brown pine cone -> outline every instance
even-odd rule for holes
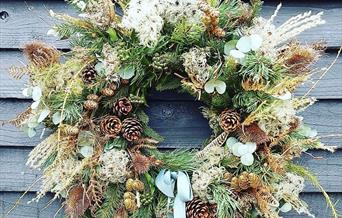
[[[226,110],[222,111],[219,117],[219,124],[224,131],[227,132],[232,132],[239,128],[240,126],[240,114],[237,112],[231,109],[224,109]]]
[[[107,87],[105,89],[104,87],[101,91],[101,94],[108,97],[113,96],[115,92],[111,88]]]
[[[192,198],[194,199],[186,203],[186,217],[189,218],[214,218],[214,216],[216,213],[216,207],[213,205],[211,205],[202,201],[201,199],[197,198]]]
[[[97,72],[93,66],[91,66],[87,68],[82,72],[82,78],[84,82],[89,84],[90,83],[94,82],[97,75]]]
[[[138,120],[134,118],[126,118],[122,123],[122,129],[121,131],[123,136],[126,140],[131,142],[134,141],[138,140],[141,137],[143,130],[142,126]]]
[[[96,101],[90,100],[86,100],[84,103],[84,108],[87,110],[94,110],[98,107],[98,103]]]
[[[132,109],[132,105],[128,98],[124,97],[119,99],[114,103],[114,109],[113,107],[114,114],[115,112],[118,116],[127,115]]]
[[[107,136],[111,137],[115,137],[116,136],[120,133],[122,126],[122,124],[119,118],[115,116],[106,116],[108,117],[104,117],[100,122],[100,129],[101,133],[102,133]]]

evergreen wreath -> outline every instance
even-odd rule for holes
[[[41,124],[54,131],[31,151],[27,163],[30,167],[42,169],[43,173],[41,189],[34,200],[38,200],[48,192],[54,192],[54,198],[65,197],[65,210],[69,217],[94,217],[101,218],[124,217],[146,218],[150,217],[201,218],[279,217],[279,213],[291,210],[313,216],[309,211],[308,205],[298,197],[304,186],[305,177],[322,191],[335,218],[337,214],[333,204],[316,179],[307,169],[295,164],[292,160],[308,149],[320,149],[333,150],[320,142],[316,131],[305,125],[302,118],[296,114],[315,102],[314,98],[304,96],[296,97],[292,94],[299,85],[308,80],[313,73],[311,67],[323,52],[324,46],[320,43],[304,46],[292,38],[308,29],[324,23],[321,12],[313,15],[309,12],[291,18],[277,28],[273,22],[280,8],[280,4],[269,20],[259,16],[262,4],[261,0],[253,0],[248,4],[238,0],[164,0],[95,0],[69,0],[70,4],[76,7],[81,13],[79,18],[51,12],[51,16],[62,21],[47,33],[70,41],[72,51],[62,52],[42,42],[33,42],[25,45],[24,52],[30,63],[22,68],[12,68],[11,72],[17,79],[28,73],[30,84],[22,93],[33,98],[32,106],[9,122],[24,130],[31,138],[37,133],[36,127]],[[146,97],[151,87],[159,91],[174,89],[191,94],[206,105],[202,110],[204,117],[208,119],[213,134],[199,151],[194,149],[167,151],[159,151],[157,145],[164,139],[148,126],[149,118],[143,110],[147,104]]]

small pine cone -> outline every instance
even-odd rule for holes
[[[127,192],[125,192],[123,198],[126,199],[133,199],[133,200],[137,197],[134,195],[135,194],[129,191]]]
[[[240,126],[240,114],[237,112],[233,110],[229,109],[224,109],[226,110],[222,111],[219,117],[219,124],[224,131],[227,132],[232,132],[239,128]]]
[[[91,100],[86,100],[84,103],[84,108],[87,110],[91,110],[89,111],[94,110],[98,107],[98,102]]]
[[[116,91],[119,87],[120,81],[119,84],[115,83],[111,83],[108,85],[108,89],[109,88],[114,91]]]
[[[239,178],[237,177],[233,177],[231,180],[231,188],[237,191],[240,191],[239,180]]]
[[[244,172],[238,177],[239,181],[239,186],[242,190],[246,190],[247,189],[251,186],[250,185],[248,174],[247,172]]]
[[[98,102],[99,98],[100,97],[95,94],[89,94],[87,97],[88,100],[92,100]]]
[[[70,136],[74,136],[78,135],[79,131],[79,128],[75,126],[67,125],[63,127],[63,133]]]
[[[134,180],[131,178],[127,180],[126,183],[126,190],[129,191],[133,191],[133,188]]]
[[[110,97],[114,95],[114,90],[108,87],[107,88],[103,88],[101,91],[101,94],[105,96]]]
[[[130,212],[134,212],[137,208],[137,204],[135,200],[134,199],[130,199],[128,198],[124,200],[124,205],[127,211]]]
[[[118,116],[127,115],[132,109],[132,105],[129,99],[125,97],[120,99],[118,99],[114,104],[114,109],[113,107],[114,114],[115,112]]]
[[[198,198],[194,198],[194,199],[186,203],[186,217],[189,218],[208,218],[210,217],[210,213],[208,205],[200,199]]]
[[[110,88],[114,91],[115,91],[119,88],[121,83],[121,79],[119,75],[117,74],[109,74],[106,79],[110,84],[109,83],[109,88]]]
[[[89,84],[90,83],[94,82],[97,75],[97,72],[93,66],[91,66],[87,68],[82,72],[82,78],[84,82]]]
[[[137,179],[135,180],[134,180],[133,184],[133,188],[135,191],[139,191],[140,192],[144,190],[145,186],[143,182]]]
[[[123,121],[122,125],[122,129],[121,131],[123,136],[126,140],[131,142],[134,141],[138,140],[141,137],[143,130],[142,126],[138,120],[134,118],[127,118]]]
[[[106,116],[108,117],[104,117],[100,122],[100,131],[105,135],[110,137],[114,137],[116,136],[120,133],[122,126],[122,124],[119,118],[115,116]]]
[[[251,187],[255,189],[261,186],[262,185],[262,181],[261,180],[257,175],[253,173],[249,173],[248,176],[249,182]]]
[[[121,79],[120,83],[123,85],[128,85],[129,84],[129,80],[127,79]]]

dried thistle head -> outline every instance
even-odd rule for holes
[[[72,188],[69,192],[65,202],[65,210],[67,214],[71,217],[80,217],[83,215],[90,205],[90,202],[88,197],[87,196],[83,187],[79,185]]]
[[[135,173],[140,174],[142,174],[146,172],[150,169],[151,166],[156,166],[162,163],[159,162],[159,161],[152,157],[148,157],[144,155],[139,152],[133,152],[135,153],[131,153],[132,163],[132,169]]]
[[[302,45],[301,46],[299,42],[292,42],[287,45],[287,46],[285,50],[283,50],[279,58],[284,64],[288,69],[288,73],[296,75],[303,74],[311,72],[310,71],[309,67],[318,60],[322,48],[318,46],[314,47],[313,45]],[[315,50],[318,49],[320,50]]]
[[[60,54],[60,52],[55,48],[42,42],[35,41],[37,42],[32,42],[25,45],[23,51],[26,56],[32,65],[33,65],[38,68],[45,68],[51,66],[51,65],[59,62]]]
[[[239,136],[239,140],[246,143],[247,142],[254,142],[259,145],[265,143],[269,141],[270,139],[266,133],[260,128],[256,122],[253,123],[247,126],[243,126],[241,130],[240,130],[238,134]]]

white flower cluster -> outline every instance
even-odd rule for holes
[[[287,131],[290,128],[290,124],[297,118],[296,113],[296,111],[293,106],[291,102],[292,101],[286,100],[288,101],[282,101],[280,105],[276,105],[275,108],[274,106],[268,115],[268,118],[273,118],[271,119],[263,119],[259,120],[258,124],[261,129],[269,135],[276,136]]]
[[[99,171],[100,177],[104,180],[109,181],[113,183],[124,183],[126,179],[128,174],[129,174],[128,167],[130,160],[128,152],[124,150],[111,149],[113,150],[103,153],[99,160],[101,165],[101,167]]]
[[[261,47],[261,51],[268,55],[270,57],[275,57],[277,54],[277,48],[296,36],[309,29],[325,23],[325,22],[322,18],[323,12],[316,14],[312,15],[311,11],[292,17],[280,26],[276,27],[273,22],[277,15],[281,7],[281,4],[279,4],[274,13],[268,20],[261,17],[255,19],[251,29],[244,32],[247,34],[257,34],[261,36],[264,40]]]
[[[210,67],[207,63],[207,59],[208,53],[205,49],[193,48],[191,48],[188,52],[183,54],[182,57],[184,59],[183,64],[185,70],[191,79],[194,83],[198,82],[200,86],[203,86],[208,80],[210,76]]]
[[[184,18],[189,22],[194,23],[200,22],[201,14],[198,9],[198,0],[147,0],[143,1],[139,0],[131,0],[123,17],[121,24],[121,26],[127,29],[134,30],[138,33],[140,40],[141,44],[147,46],[151,46],[157,41],[159,37],[165,21],[172,23],[174,23]]]
[[[90,20],[94,23],[99,26],[107,26],[111,25],[112,19],[111,21],[111,16],[110,12],[111,8],[108,7],[108,3],[106,0],[102,0],[90,1],[87,3],[83,2],[85,1],[80,1],[74,0],[77,6],[83,13],[78,16],[85,18],[86,18]],[[112,4],[109,6],[112,7]]]
[[[210,150],[205,153],[198,158],[201,158],[202,165],[198,170],[194,171],[192,178],[192,188],[195,194],[201,198],[202,199],[207,199],[208,197],[208,187],[211,183],[217,179],[222,178],[223,174],[225,171],[224,167],[215,166],[228,154],[226,150],[222,147],[215,146],[210,148]]]

